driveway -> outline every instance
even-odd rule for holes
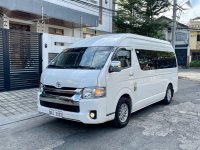
[[[151,150],[200,150],[200,82],[191,80],[179,79],[179,91],[176,93],[172,104],[166,106],[159,103],[152,105],[144,109],[132,114],[130,121],[127,127],[120,129],[113,128],[111,124],[107,123],[99,125],[86,125],[79,123],[53,118],[46,115],[42,115],[4,125],[0,125],[0,149],[7,150],[14,150],[41,149],[48,150],[52,149],[59,150],[110,150]]]
[[[179,73],[178,74],[180,78],[185,78],[193,80],[197,80],[200,81],[200,68],[195,68],[197,69],[193,68],[190,68],[192,69],[179,69]]]

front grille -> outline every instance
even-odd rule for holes
[[[68,87],[63,87],[58,89],[67,90],[76,90],[76,88]],[[51,88],[55,89],[55,87],[54,86],[46,85],[44,86],[47,88]]]
[[[49,96],[47,95],[59,96],[72,97],[75,93],[76,88],[69,88],[67,87],[57,88],[53,86],[46,85],[45,84],[44,89],[43,95]]]
[[[79,106],[76,106],[66,105],[54,103],[43,101],[40,100],[40,105],[45,107],[57,109],[64,110],[64,111],[77,112],[77,113],[81,111],[80,110]]]

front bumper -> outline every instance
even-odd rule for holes
[[[87,124],[96,124],[103,123],[109,120],[110,120],[106,115],[106,98],[92,99],[84,99],[80,100],[78,106],[79,104],[79,111],[75,112],[62,110],[49,107],[43,106],[41,105],[40,101],[42,98],[40,97],[41,93],[39,91],[38,96],[38,111],[47,114],[49,114],[49,110],[52,109],[62,111],[62,115],[64,119],[67,119],[81,122]],[[92,110],[96,110],[97,114],[96,113],[97,118],[95,119],[90,118],[89,113],[90,111],[94,111]]]

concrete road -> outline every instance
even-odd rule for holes
[[[180,78],[183,78],[192,80],[196,80],[200,81],[200,68],[196,68],[184,69],[180,69],[179,67],[179,71],[178,74]]]
[[[106,149],[120,150],[126,149],[135,150],[200,150],[200,82],[187,80],[180,80],[179,85],[179,92],[175,95],[173,103],[167,106],[158,103],[148,107],[133,114],[132,115],[128,126],[122,129],[114,129],[109,123],[98,125],[84,125],[82,124],[59,119],[52,118],[45,115],[7,125],[0,126],[0,150],[14,149],[19,150],[43,149],[48,150],[52,149],[59,150],[108,150]]]

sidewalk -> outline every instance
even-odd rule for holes
[[[20,90],[5,92],[0,92],[0,120],[3,119],[13,117],[20,115],[27,114],[32,112],[36,112],[37,110],[37,93],[38,89],[34,88],[36,89],[30,89]]]
[[[200,68],[198,69],[197,67],[196,69],[194,68],[190,69],[179,69],[179,73],[178,74],[180,78],[186,78],[187,79],[200,81]]]

